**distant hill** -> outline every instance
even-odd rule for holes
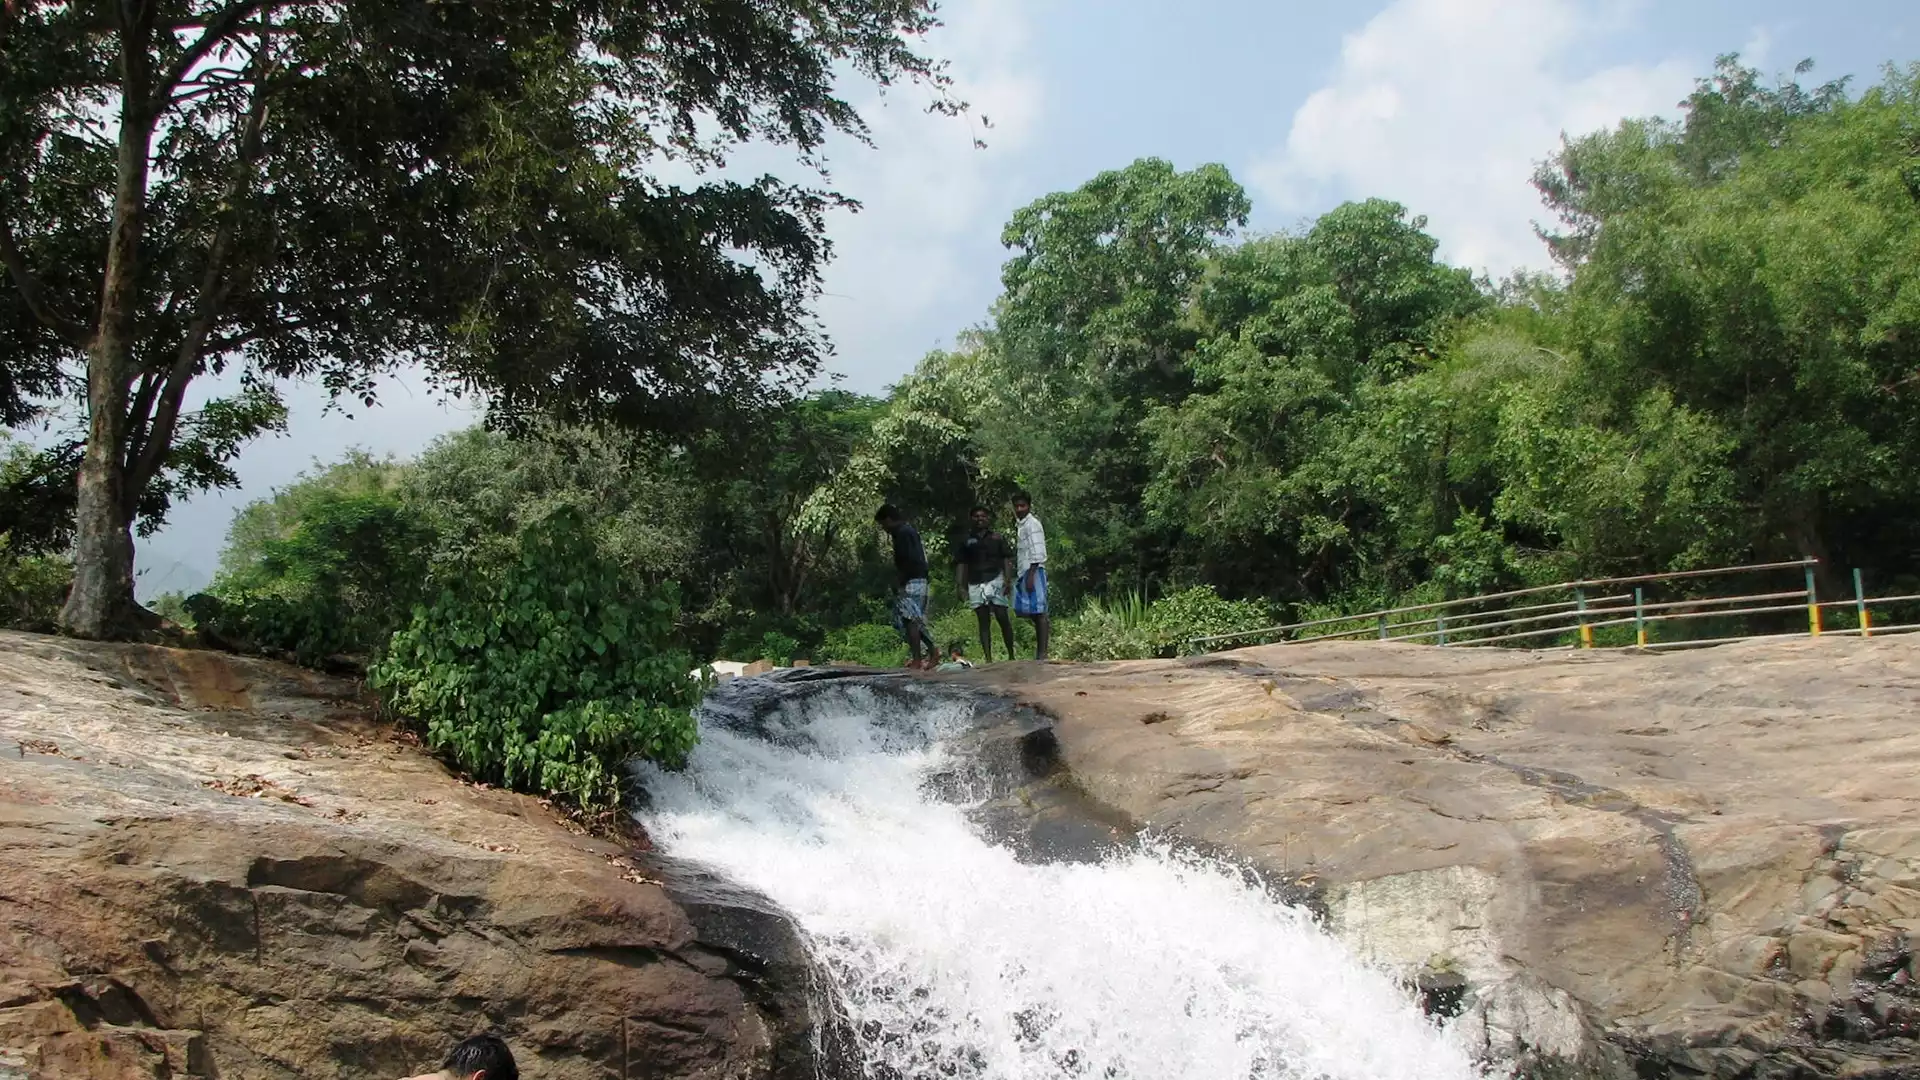
[[[212,571],[200,565],[175,559],[156,562],[150,566],[136,571],[136,598],[143,603],[150,602],[155,596],[169,592],[191,594],[204,589],[212,581]]]

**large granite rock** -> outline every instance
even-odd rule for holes
[[[1054,716],[1063,760],[1090,795],[1152,827],[1232,849],[1284,881],[1313,889],[1332,929],[1360,951],[1419,980],[1497,1053],[1594,1077],[1920,1077],[1916,942],[1920,937],[1920,638],[1766,641],[1677,654],[1535,653],[1370,643],[1262,647],[1204,659],[1079,666],[1000,665],[952,680],[1001,689]]]
[[[270,663],[142,646],[88,645],[0,633],[0,1077],[394,1078],[428,1070],[453,1040],[487,1027],[504,1031],[530,1076],[568,1080],[653,1077],[737,1078],[805,1075],[806,1007],[792,989],[805,964],[779,914],[694,880],[678,901],[653,878],[667,875],[615,846],[578,834],[533,799],[465,785],[368,715],[350,683]]]

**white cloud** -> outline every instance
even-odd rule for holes
[[[1042,82],[1025,60],[1028,28],[1020,0],[974,0],[942,6],[947,25],[937,32],[929,48],[951,62],[957,96],[972,106],[959,119],[925,113],[926,93],[909,87],[860,103],[872,127],[875,149],[843,145],[834,154],[833,179],[838,190],[862,202],[860,213],[836,214],[829,223],[836,258],[826,273],[820,314],[838,350],[832,367],[847,375],[852,388],[872,391],[905,373],[936,340],[980,318],[997,287],[996,275],[980,273],[980,251],[997,248],[998,231],[1021,195],[1011,169],[1038,126],[1044,96]]]
[[[1692,87],[1693,64],[1681,59],[1599,68],[1587,59],[1596,44],[1645,12],[1640,4],[1583,4],[1572,0],[1397,0],[1345,41],[1335,76],[1298,107],[1285,147],[1256,164],[1249,174],[1255,188],[1286,214],[1316,213],[1345,198],[1390,197],[1427,216],[1446,258],[1499,275],[1519,266],[1545,266],[1547,258],[1531,227],[1546,215],[1529,181],[1535,165],[1557,149],[1559,137],[1610,126],[1623,117],[1670,113]]]

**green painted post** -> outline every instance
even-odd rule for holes
[[[1592,648],[1592,631],[1586,620],[1586,600],[1583,587],[1575,587],[1576,610],[1579,625],[1580,647],[1586,649]]]
[[[1647,644],[1647,633],[1644,620],[1644,600],[1642,587],[1636,586],[1634,593],[1635,615],[1635,627],[1637,646],[1644,648]]]
[[[1379,615],[1377,619],[1378,627],[1378,635],[1380,640],[1388,640],[1389,636],[1387,617],[1384,613]]]
[[[1862,572],[1857,566],[1853,571],[1853,579],[1856,596],[1856,605],[1859,629],[1862,637],[1871,637],[1871,622],[1864,592]]]
[[[1436,614],[1436,625],[1438,633],[1438,645],[1443,647],[1447,644],[1446,635],[1446,628],[1444,611]]]

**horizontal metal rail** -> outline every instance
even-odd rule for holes
[[[1579,613],[1559,612],[1498,622],[1455,627],[1451,622],[1444,630],[1438,628],[1418,634],[1401,635],[1387,640],[1407,640],[1458,633],[1465,635],[1478,631],[1563,619],[1569,614],[1600,615],[1623,611],[1631,612],[1632,607],[1609,607],[1605,608],[1589,608]],[[1578,623],[1573,623],[1537,632],[1564,633],[1571,629],[1577,629]],[[1477,643],[1492,639],[1474,638],[1461,644]],[[1589,621],[1586,625],[1592,626],[1601,624]],[[1425,626],[1430,623],[1407,624]]]
[[[1643,648],[1650,651],[1685,648],[1759,640],[1775,640],[1783,638],[1811,638],[1838,635],[1857,635],[1860,631],[1856,628],[1832,630],[1823,630],[1817,636],[1808,631],[1790,631],[1772,634],[1760,634],[1708,639],[1691,639],[1650,643],[1645,646],[1628,646],[1618,647],[1628,649]],[[1883,627],[1877,626],[1871,628],[1870,636],[1920,631],[1920,622]]]
[[[1785,599],[1803,599],[1806,595],[1805,590],[1793,590],[1783,592],[1730,597],[1702,598],[1640,605],[1640,610],[1645,611],[1668,610],[1680,608],[1698,607],[1702,605],[1734,603],[1748,601],[1765,601]],[[1740,612],[1716,612],[1713,614],[1737,614]],[[1797,608],[1807,606],[1803,604],[1793,605]],[[1852,606],[1853,601],[1848,601],[1847,605]]]
[[[1696,578],[1716,575],[1809,567],[1817,564],[1817,560],[1809,558],[1782,562],[1612,578],[1587,579],[1424,604],[1381,609],[1351,615],[1337,616],[1244,631],[1200,636],[1187,640],[1189,647],[1245,638],[1266,636],[1315,627],[1373,620],[1376,624],[1373,630],[1377,634],[1379,618],[1422,612],[1432,612],[1438,616],[1455,607],[1546,593],[1599,587]],[[1303,641],[1347,637],[1367,632],[1363,630],[1292,640]]]
[[[1512,621],[1521,622],[1538,621],[1577,614],[1578,599],[1514,608],[1449,616],[1444,633],[1451,634],[1457,631],[1464,634],[1506,625],[1510,623],[1471,623],[1464,620],[1525,612],[1555,609],[1547,615]],[[1382,627],[1378,622],[1349,631],[1292,638],[1289,643],[1303,643],[1321,640],[1335,640],[1356,636],[1378,637],[1382,628],[1388,632],[1383,640],[1402,640],[1437,635],[1438,629],[1431,634],[1396,634],[1391,631],[1435,625],[1433,618],[1390,623]],[[1594,598],[1590,603],[1607,603],[1631,600],[1630,593]],[[1332,621],[1360,621],[1357,616]],[[1190,643],[1206,639],[1190,639]],[[1264,631],[1249,631],[1256,635]]]
[[[1410,605],[1187,639],[1189,652],[1214,643],[1287,635],[1281,642],[1288,644],[1370,638],[1453,647],[1486,646],[1579,634],[1579,643],[1545,649],[1594,648],[1594,631],[1633,626],[1638,640],[1632,645],[1598,647],[1664,650],[1773,637],[1892,634],[1920,630],[1920,622],[1873,626],[1867,614],[1890,605],[1920,603],[1920,594],[1865,597],[1859,571],[1854,572],[1855,597],[1843,600],[1818,600],[1812,570],[1819,560],[1809,558],[1767,564],[1575,581],[1424,604]],[[1648,602],[1639,587],[1628,593],[1587,596],[1584,591],[1599,586],[1626,585],[1798,568],[1807,571],[1807,588],[1754,594],[1699,597]],[[1648,642],[1648,627],[1700,619],[1735,618],[1806,611],[1809,629],[1713,638]],[[1862,626],[1824,628],[1821,613],[1835,608],[1859,611]],[[1486,605],[1555,592],[1573,592],[1573,598],[1503,607]],[[1299,633],[1324,628],[1324,633]],[[1459,610],[1476,605],[1482,610]]]

